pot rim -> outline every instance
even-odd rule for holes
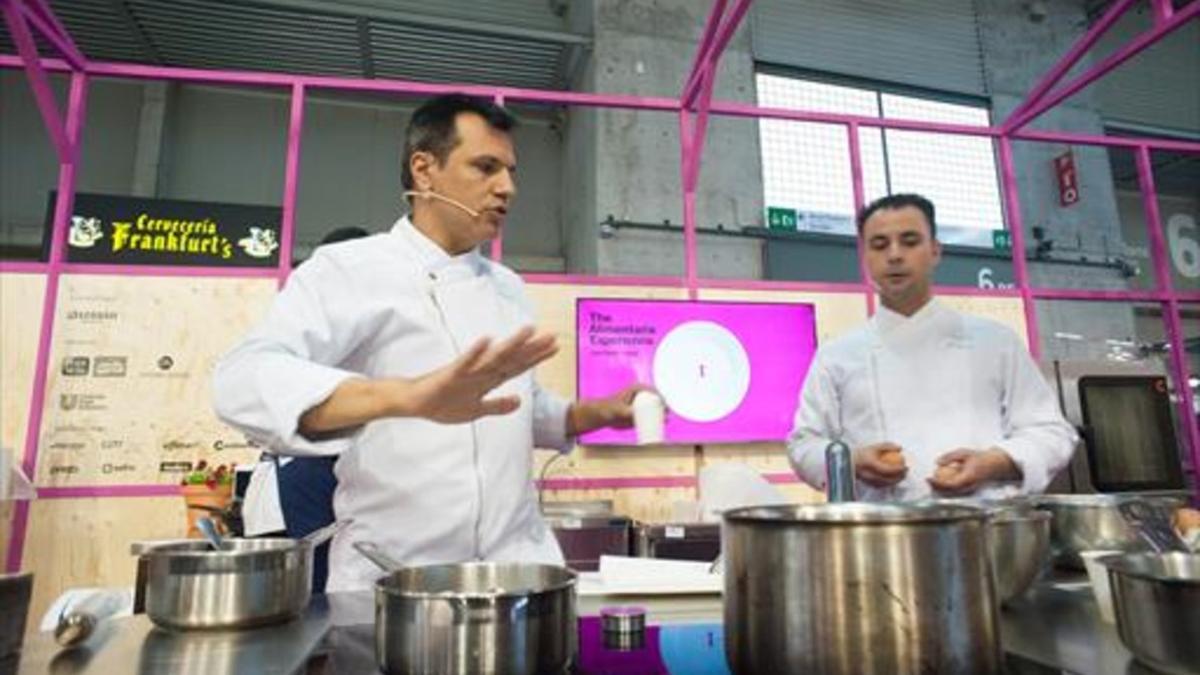
[[[240,538],[228,540],[237,542],[246,541],[273,545],[235,550],[224,549],[215,551],[208,548],[198,549],[192,547],[201,544],[207,545],[206,540],[198,539],[182,541],[175,539],[156,547],[152,542],[140,542],[141,546],[133,547],[132,554],[146,557],[197,560],[232,559],[279,555],[311,548],[311,544],[304,540],[285,538],[263,538],[245,539]]]
[[[1196,553],[1173,552],[1169,553],[1152,553],[1141,552],[1137,553],[1116,553],[1098,558],[1097,561],[1115,575],[1175,586],[1182,586],[1200,588],[1200,577],[1193,579],[1183,578],[1134,568],[1135,561],[1159,558],[1166,556],[1178,556],[1187,557],[1200,562],[1200,554]]]
[[[1147,493],[1105,493],[1083,494],[1043,494],[1033,497],[1034,504],[1040,507],[1050,506],[1087,507],[1101,507],[1114,506],[1124,503],[1140,501],[1150,501],[1154,502],[1167,501],[1186,501],[1187,492],[1151,492]]]
[[[881,526],[911,524],[948,523],[972,521],[983,522],[989,517],[987,511],[981,507],[962,505],[899,503],[846,502],[836,503],[797,505],[793,504],[744,507],[728,510],[723,513],[724,522],[733,524],[798,525],[850,526]]]
[[[376,581],[374,585],[377,592],[393,597],[424,600],[488,600],[537,596],[555,593],[574,588],[577,584],[578,574],[563,566],[540,563],[498,563],[478,561],[463,563],[448,563],[406,566],[387,573]],[[511,566],[536,567],[564,573],[568,576],[561,582],[540,588],[497,592],[480,591],[474,592],[450,591],[425,591],[398,589],[392,582],[393,578],[406,571],[426,569],[477,566]]]

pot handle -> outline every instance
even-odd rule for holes
[[[353,523],[353,519],[344,519],[330,524],[313,531],[303,536],[300,541],[308,543],[314,548],[324,544],[344,528]]]
[[[385,572],[391,573],[396,571],[402,567],[402,565],[383,551],[378,545],[373,542],[365,541],[353,542],[353,547],[361,554]]]

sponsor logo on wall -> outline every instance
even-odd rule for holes
[[[74,203],[74,211],[68,231],[66,253],[68,262],[107,264],[186,265],[241,267],[275,267],[279,261],[281,207],[161,199],[99,194],[77,193]],[[55,195],[51,192],[46,222],[52,223]]]
[[[127,357],[123,356],[95,356],[93,362],[93,376],[98,378],[105,377],[125,377],[127,372]]]
[[[164,461],[159,463],[159,473],[184,473],[192,470],[193,464],[191,461]]]
[[[201,447],[201,443],[197,442],[189,441],[170,440],[163,443],[161,447],[164,451],[173,452],[177,452],[183,450],[188,450]]]
[[[61,369],[61,375],[69,377],[78,377],[88,375],[89,371],[90,361],[89,357],[83,356],[69,356],[63,358]]]
[[[59,408],[63,411],[103,411],[109,409],[106,401],[107,397],[102,394],[74,394],[60,394],[59,401]]]
[[[125,462],[121,463],[110,463],[106,462],[101,465],[101,473],[106,475],[113,474],[130,473],[136,471],[137,467],[133,464]]]

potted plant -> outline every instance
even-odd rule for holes
[[[187,537],[198,538],[202,536],[196,526],[197,519],[203,517],[212,517],[220,525],[224,519],[219,517],[228,507],[232,500],[233,486],[233,471],[230,465],[209,466],[205,460],[200,460],[194,469],[186,474],[181,482],[181,489],[187,508],[188,530]]]

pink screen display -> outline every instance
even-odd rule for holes
[[[816,348],[815,311],[809,304],[636,300],[582,299],[577,300],[577,369],[580,398],[606,397],[636,381],[653,385],[663,396],[670,411],[665,428],[665,443],[710,443],[783,440],[791,430],[799,393]],[[632,445],[636,442],[634,430],[603,429],[583,435],[581,442],[588,445]]]

